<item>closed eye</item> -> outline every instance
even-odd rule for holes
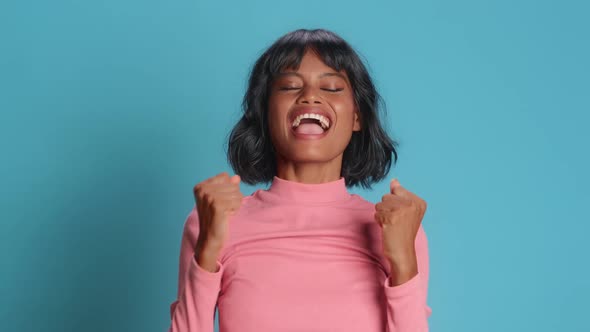
[[[344,90],[344,88],[332,89],[327,89],[323,88],[322,90],[332,92],[338,92]],[[278,89],[281,90],[296,90],[301,88],[295,87],[282,87]]]

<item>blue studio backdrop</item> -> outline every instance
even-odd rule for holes
[[[430,204],[423,222],[429,241],[431,269],[428,301],[433,310],[429,327],[436,332],[557,331],[588,331],[585,316],[590,306],[589,228],[590,187],[589,44],[588,1],[479,0],[420,1],[242,1],[228,2],[195,0],[11,1],[0,2],[0,331],[165,331],[170,324],[169,307],[176,295],[179,250],[183,223],[194,203],[193,185],[224,170],[232,173],[224,153],[227,134],[237,120],[249,70],[258,56],[280,35],[299,28],[325,28],[340,34],[363,56],[387,105],[386,126],[399,143],[399,160],[387,178],[370,190],[351,190],[376,203],[388,190],[389,180],[395,178]],[[260,187],[243,186],[246,195]]]

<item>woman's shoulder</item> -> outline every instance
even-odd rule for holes
[[[366,199],[360,195],[358,194],[351,194],[352,200],[351,198],[351,203],[352,205],[362,209],[374,209],[374,205],[376,204]]]

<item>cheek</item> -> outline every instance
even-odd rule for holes
[[[285,136],[287,129],[288,131],[286,118],[287,114],[284,108],[279,105],[269,103],[268,108],[268,113],[267,115],[269,130],[273,136]]]
[[[339,107],[334,109],[335,110],[337,117],[338,126],[340,129],[344,129],[349,130],[353,127],[354,123],[354,107],[351,105],[339,105]]]
[[[268,116],[269,120],[272,119],[276,121],[278,120],[280,123],[284,123],[288,112],[291,106],[291,101],[286,98],[276,97],[271,96],[268,101]]]
[[[284,129],[281,127],[284,127],[281,122],[281,121],[277,116],[276,114],[269,114],[268,119],[268,125],[269,131],[272,137],[275,137],[283,135],[281,134]]]

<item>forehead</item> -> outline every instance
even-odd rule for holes
[[[340,77],[347,80],[346,71],[342,69],[338,71],[324,63],[321,57],[320,57],[313,51],[307,50],[302,57],[298,67],[292,66],[287,66],[283,68],[279,71],[279,76],[293,75],[293,73],[308,74],[318,75],[322,77]]]
[[[304,73],[297,71],[298,72],[292,71],[283,71],[283,72],[278,73],[277,78],[281,78],[294,77],[304,78],[305,74],[309,74],[317,76],[318,78],[333,77],[337,77],[341,78],[346,81],[347,81],[346,75],[343,73],[339,73],[334,71],[330,72],[310,72]]]
[[[302,71],[334,71],[333,69],[324,63],[320,56],[318,56],[314,51],[308,50],[304,53],[302,58],[298,69]]]

